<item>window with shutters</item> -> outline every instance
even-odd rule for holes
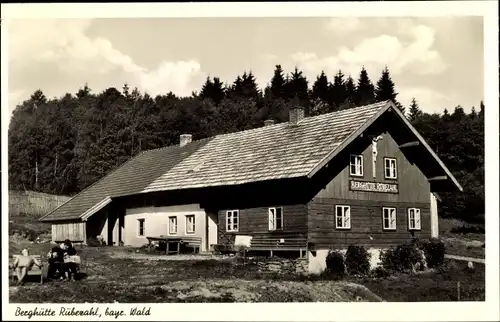
[[[350,158],[350,175],[355,176],[363,176],[363,156],[361,155],[351,155]]]
[[[393,158],[384,158],[384,174],[386,179],[397,179],[397,159]]]
[[[396,230],[396,208],[388,208],[384,207],[383,210],[383,229],[386,230]]]
[[[226,231],[229,232],[238,232],[239,228],[239,211],[237,210],[231,210],[226,212]]]
[[[283,208],[281,207],[272,207],[274,208],[269,208],[268,212],[269,220],[269,230],[271,231],[278,230],[282,230],[283,228]]]
[[[351,228],[350,207],[350,206],[337,205],[335,208],[335,214],[336,228],[339,229],[349,229]]]
[[[177,233],[177,218],[176,216],[173,216],[169,217],[169,234],[172,235],[176,235]]]
[[[409,229],[412,230],[421,230],[421,222],[420,209],[416,208],[409,208],[408,211],[408,219]]]

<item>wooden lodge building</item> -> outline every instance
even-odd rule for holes
[[[163,236],[174,238],[199,237],[202,252],[220,248],[230,248],[239,243],[248,243],[250,250],[271,252],[296,251],[308,256],[310,272],[323,270],[328,249],[344,249],[351,244],[366,245],[376,254],[380,249],[416,238],[438,237],[437,193],[441,191],[462,191],[460,184],[402,113],[391,101],[387,101],[312,117],[305,117],[302,108],[290,109],[289,122],[274,124],[268,121],[263,127],[191,141],[191,135],[181,135],[179,145],[142,152],[40,219],[52,224],[52,241],[69,240],[86,242],[90,238],[103,236],[108,245],[142,246],[148,242],[147,237]]]

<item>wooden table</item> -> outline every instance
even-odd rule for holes
[[[150,245],[154,241],[166,242],[166,255],[173,254],[180,254],[180,245],[183,244],[194,246],[199,248],[201,245],[201,237],[181,236],[161,236],[157,237],[146,237]],[[171,244],[175,245],[175,249],[171,250],[170,246]]]

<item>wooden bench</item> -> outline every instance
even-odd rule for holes
[[[34,264],[32,265],[31,269],[27,272],[27,276],[40,276],[40,283],[42,284],[46,278],[48,266],[43,263],[41,255],[31,255],[31,256],[42,264],[42,268],[40,268]],[[13,267],[14,262],[16,258],[20,256],[21,255],[13,255],[9,262],[9,275],[12,279],[14,281],[17,277],[15,270]]]
[[[182,237],[181,243],[185,245],[186,247],[193,248],[193,253],[200,252],[201,245],[202,241],[202,238],[200,237]]]
[[[273,256],[273,251],[299,251],[302,258],[303,252],[307,250],[307,238],[301,237],[266,237],[256,236],[251,239],[249,250],[258,251],[270,251],[271,256]]]

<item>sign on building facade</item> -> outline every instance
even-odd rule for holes
[[[386,193],[398,193],[398,184],[394,183],[379,183],[375,182],[361,181],[351,180],[350,183],[350,190],[355,191],[373,192]]]

